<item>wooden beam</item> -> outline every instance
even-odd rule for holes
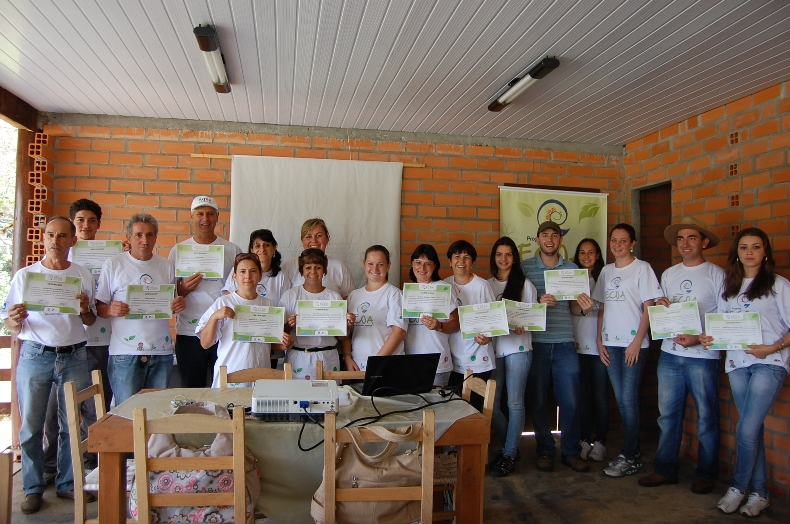
[[[233,155],[215,154],[210,154],[194,153],[190,156],[195,158],[226,159],[231,159]],[[426,164],[418,163],[403,163],[403,167],[420,168],[424,168]]]
[[[23,128],[29,131],[36,131],[38,123],[38,111],[29,104],[15,95],[0,86],[0,118],[17,128]]]

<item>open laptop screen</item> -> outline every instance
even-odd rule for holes
[[[404,394],[429,392],[433,388],[433,384],[440,357],[440,353],[430,353],[428,354],[373,356],[368,357],[364,382],[361,389],[361,395],[391,396]]]

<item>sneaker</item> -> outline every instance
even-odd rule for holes
[[[514,460],[506,455],[502,454],[500,459],[494,464],[489,467],[489,471],[492,476],[497,477],[504,477],[512,473],[515,469]]]
[[[642,457],[641,452],[638,452],[634,457],[633,462],[635,467],[638,468],[642,468],[644,465]]]
[[[593,446],[588,443],[587,441],[583,440],[581,442],[580,440],[581,450],[580,455],[581,459],[586,460],[588,459],[588,456]]]
[[[598,462],[602,462],[606,457],[606,446],[599,441],[595,441],[592,446],[592,450],[588,453],[588,459],[590,459]]]
[[[724,496],[718,501],[717,507],[723,512],[727,514],[735,512],[739,507],[746,494],[741,492],[734,487],[730,487]]]
[[[570,467],[573,471],[578,472],[589,472],[590,468],[589,466],[585,464],[580,455],[563,455],[561,460],[563,464]]]
[[[544,472],[550,472],[554,471],[554,458],[549,455],[539,455],[536,462],[538,470]]]
[[[616,478],[634,474],[638,472],[638,468],[635,464],[635,460],[629,460],[623,455],[619,455],[614,461],[610,463],[609,467],[604,470],[604,474],[607,476]]]
[[[39,511],[41,507],[42,503],[42,494],[40,493],[27,494],[24,500],[21,504],[21,509],[22,513],[27,514],[35,513]]]
[[[756,517],[760,515],[762,511],[769,509],[769,499],[762,497],[756,492],[753,492],[749,495],[747,503],[740,508],[740,513],[745,516],[752,517]]]

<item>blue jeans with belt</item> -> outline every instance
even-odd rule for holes
[[[173,367],[173,355],[168,353],[163,355],[110,355],[108,369],[109,374],[115,399],[115,406],[119,405],[133,395],[143,389],[154,388],[164,389],[168,387]]]

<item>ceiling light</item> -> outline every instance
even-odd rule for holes
[[[204,25],[196,27],[193,30],[203,55],[215,89],[219,93],[229,93],[231,89],[216,30],[212,26]]]
[[[532,68],[527,74],[520,78],[516,76],[508,85],[508,89],[488,106],[488,110],[498,112],[511,103],[527,89],[539,79],[544,77],[555,68],[559,66],[559,59],[547,57]]]

